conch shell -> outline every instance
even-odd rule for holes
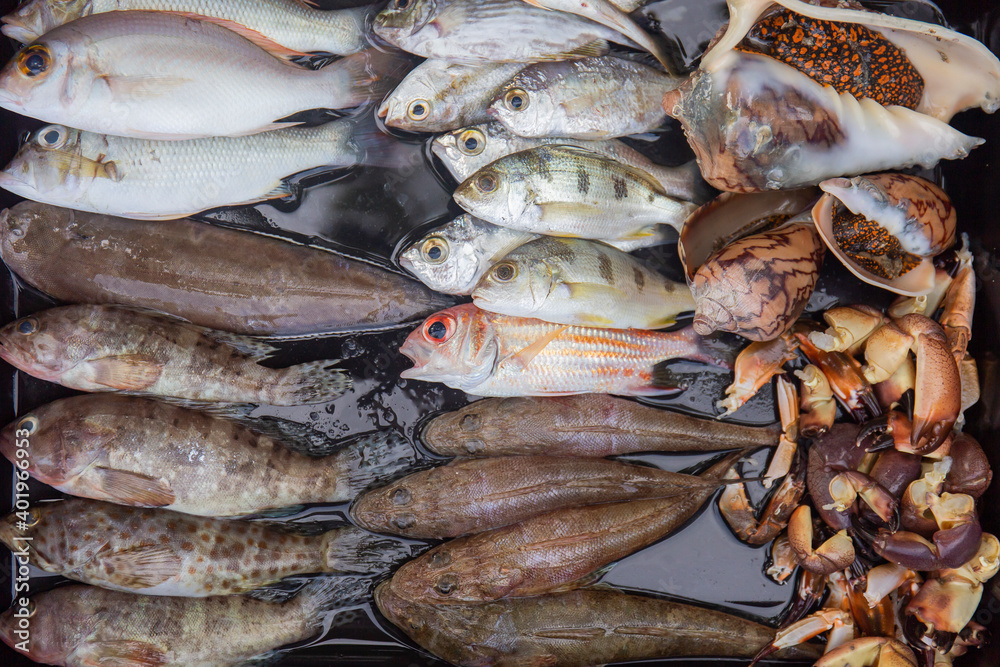
[[[825,248],[807,213],[803,213],[775,228],[736,240],[712,255],[696,272],[689,285],[697,305],[693,325],[698,334],[707,335],[715,331],[733,332],[754,341],[774,340],[793,325],[804,309],[816,285]]]
[[[979,42],[943,27],[856,9],[812,5],[796,0],[729,0],[731,20],[727,29],[704,56],[700,67],[680,88],[664,96],[664,111],[681,121],[707,181],[719,189],[741,192],[792,188],[815,184],[832,177],[921,165],[929,168],[942,159],[960,159],[983,140],[969,137],[946,125],[956,112],[978,105],[990,113],[1000,106],[1000,61]],[[814,38],[815,57],[800,63],[779,61],[746,37],[767,10],[778,5],[788,8],[797,22],[809,17],[833,29],[844,24],[866,30],[876,47],[894,48],[898,66],[908,72],[893,84],[913,84],[885,106],[868,96],[856,97],[856,78],[866,83],[861,88],[879,97],[879,82],[886,71],[878,70],[875,54],[849,73],[836,59],[824,61],[831,73],[816,81],[804,72],[816,73],[816,61],[834,56],[837,50],[864,46]]]
[[[935,284],[935,270],[932,259],[955,243],[957,217],[954,207],[946,194],[935,185],[919,177],[900,174],[876,174],[849,179],[837,178],[822,182],[819,186],[825,193],[813,208],[813,219],[823,240],[838,259],[853,273],[864,281],[906,296],[922,296],[931,292]]]

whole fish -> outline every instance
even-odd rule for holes
[[[659,329],[672,325],[678,313],[694,310],[695,302],[687,285],[669,280],[639,260],[617,249],[595,241],[549,237],[541,237],[518,247],[501,259],[482,277],[472,293],[473,301],[480,309],[512,316],[538,318],[553,323],[621,329]]]
[[[469,295],[483,275],[500,259],[516,248],[540,236],[499,226],[478,219],[468,214],[464,214],[449,223],[434,229],[407,247],[399,256],[399,263],[431,289],[448,294]],[[622,250],[631,250],[642,246],[643,242],[621,241],[607,243]]]
[[[481,169],[457,187],[454,200],[468,212],[486,221],[519,230],[548,235],[619,241],[660,237],[659,225],[666,224],[678,229],[696,208],[694,204],[670,198],[655,179],[647,173],[596,153],[572,146],[547,145],[506,156]]]
[[[382,103],[377,113],[388,126],[412,132],[441,132],[491,120],[486,110],[503,85],[524,67],[523,63],[485,63],[472,65],[432,59],[425,61],[411,71]]]
[[[682,80],[640,62],[612,56],[603,56],[572,61],[536,63],[517,73],[503,88],[489,107],[489,113],[515,134],[526,137],[565,137],[583,140],[601,140],[648,132],[660,127],[667,119],[662,107],[663,96],[680,85]]]
[[[348,501],[378,478],[401,472],[415,461],[414,449],[404,438],[392,432],[363,434],[343,444],[331,454],[318,458],[293,451],[280,442],[237,423],[204,412],[134,397],[102,395],[82,395],[56,401],[26,414],[0,431],[0,453],[15,462],[18,442],[27,439],[30,446],[28,473],[42,482],[68,494],[130,506],[162,508],[193,515],[219,517],[249,515],[314,503],[336,503]]]
[[[602,568],[663,538],[687,522],[709,499],[718,487],[718,482],[739,454],[734,454],[702,474],[704,480],[716,482],[680,495],[656,499],[642,499],[555,510],[508,526],[455,539],[438,546],[401,566],[391,579],[390,591],[409,601],[433,604],[444,603],[488,602],[506,597],[524,597],[580,587],[594,582]]]
[[[702,419],[644,405],[628,400],[600,394],[586,394],[577,396],[533,398],[493,398],[476,401],[459,410],[437,416],[424,427],[420,437],[425,447],[442,456],[477,457],[516,455],[538,455],[600,457],[652,451],[709,451],[776,446],[781,430],[777,424],[763,427],[750,427],[709,419]]]
[[[637,660],[693,656],[741,657],[749,659],[774,640],[775,629],[726,613],[651,597],[638,596],[607,589],[576,590],[531,598],[504,599],[484,604],[466,605],[431,605],[413,602],[394,594],[389,581],[375,588],[375,600],[380,612],[423,648],[450,663],[467,667],[520,667],[527,665],[582,667]],[[803,645],[780,652],[779,657],[817,659],[822,651],[811,645]]]
[[[701,178],[697,163],[693,160],[679,167],[667,167],[653,163],[650,159],[627,144],[617,140],[597,141],[584,141],[567,138],[552,137],[533,139],[517,136],[498,123],[494,122],[470,127],[440,135],[432,141],[432,151],[448,169],[457,181],[462,182],[480,169],[507,155],[544,145],[572,145],[600,154],[646,172],[658,181],[668,196],[697,203],[708,199],[707,186]]]
[[[164,141],[95,134],[57,125],[44,126],[23,146],[0,175],[0,187],[30,199],[84,211],[150,220],[179,218],[217,207],[248,204],[295,195],[295,190],[284,179],[294,174],[319,167],[345,168],[381,160],[376,154],[384,140],[357,130],[357,122],[346,118],[315,127],[282,129],[245,137],[221,137],[175,141]]]
[[[285,49],[296,53],[319,52],[346,55],[363,50],[367,44],[364,35],[366,17],[370,11],[369,6],[329,11],[320,10],[309,4],[295,0],[29,0],[3,19],[3,34],[27,44],[59,26],[89,15],[112,11],[135,10],[174,12],[214,21],[277,53]]]
[[[673,63],[662,47],[651,35],[646,32],[623,10],[616,3],[609,0],[524,0],[530,4],[545,9],[559,11],[581,16],[617,31],[654,55],[661,64],[668,68],[673,67]]]
[[[27,544],[30,562],[42,570],[108,589],[154,595],[194,597],[245,593],[292,576],[313,573],[333,573],[371,576],[387,570],[411,556],[409,548],[401,542],[372,535],[355,527],[337,528],[320,535],[306,536],[253,521],[198,518],[161,509],[140,509],[78,498],[33,506],[25,523],[16,511],[0,522],[0,540],[14,551]]]
[[[669,497],[719,488],[719,481],[665,471],[655,468],[602,459],[569,460],[554,456],[506,456],[498,458],[457,460],[443,466],[414,473],[383,487],[370,490],[357,498],[351,508],[351,516],[357,524],[369,530],[417,538],[442,539],[503,527],[557,509],[637,499]]]
[[[668,359],[685,358],[728,367],[732,364],[712,348],[689,327],[669,333],[577,327],[553,324],[534,319],[505,316],[481,310],[472,304],[464,304],[443,311],[429,318],[407,338],[399,351],[414,362],[414,367],[403,371],[401,378],[438,382],[480,396],[516,396],[609,393],[628,395],[656,395],[675,390],[661,379],[653,367]]]
[[[272,55],[242,36],[217,24],[168,12],[115,11],[87,16],[56,28],[17,53],[0,73],[0,107],[20,114],[97,133],[152,139],[176,139],[247,135],[292,124],[281,119],[311,109],[341,109],[355,107],[383,96],[393,82],[384,72],[396,68],[397,57],[373,50],[347,56],[320,70],[307,69]]]
[[[221,667],[268,661],[278,654],[278,648],[321,635],[328,610],[344,603],[345,597],[359,598],[360,582],[335,578],[313,580],[288,602],[274,603],[237,595],[194,598],[148,596],[80,585],[64,586],[30,597],[33,611],[27,636],[18,633],[17,607],[0,614],[0,639],[35,662],[76,667],[87,665],[131,665],[147,667]]]
[[[75,211],[33,202],[22,202],[0,213],[0,258],[27,283],[65,303],[116,304],[154,309],[181,317],[197,325],[244,335],[302,335],[382,327],[426,316],[452,302],[413,281],[369,263],[272,237],[186,220],[159,223],[141,222]]]
[[[540,60],[577,58],[606,53],[609,41],[632,46],[631,41],[617,31],[581,17],[531,6],[520,0],[394,0],[375,18],[374,31],[379,37],[404,50],[423,57],[463,62],[530,62]]]
[[[77,390],[97,392],[119,391],[205,402],[242,403],[265,403],[273,405],[297,405],[327,402],[343,394],[351,385],[351,378],[335,367],[336,360],[321,360],[279,369],[268,368],[258,364],[275,350],[270,345],[248,337],[199,327],[170,316],[118,306],[62,306],[16,320],[0,329],[0,358],[28,374]]]

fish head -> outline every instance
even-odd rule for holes
[[[407,536],[417,517],[428,510],[428,498],[425,498],[404,478],[391,484],[368,491],[357,498],[350,508],[351,516],[358,525],[370,531],[380,533],[385,532]]]
[[[38,201],[74,201],[82,197],[88,184],[98,177],[118,178],[114,163],[91,160],[83,155],[82,133],[78,130],[59,125],[48,125],[38,130],[32,135],[0,174],[0,187],[19,195]]]
[[[85,323],[80,322],[78,308],[70,306],[52,309],[39,314],[23,317],[0,328],[0,358],[37,378],[54,382],[58,382],[62,375],[88,359],[93,352],[93,333]]]
[[[437,0],[391,0],[385,9],[375,16],[373,28],[376,35],[398,47],[405,38],[418,34],[432,20],[437,12]]]
[[[514,136],[498,123],[486,123],[441,134],[434,138],[431,147],[433,153],[444,163],[455,178],[461,182],[480,169],[506,154],[503,149],[505,139]]]
[[[467,233],[474,228],[468,223],[472,216],[464,215],[449,224],[435,230],[407,248],[400,256],[399,260],[401,265],[433,290],[450,294],[468,294],[474,286],[479,277],[481,260],[479,250],[472,237]]]
[[[85,640],[100,620],[95,614],[103,612],[102,617],[112,610],[86,609],[94,616],[87,618],[83,613],[82,605],[74,604],[73,596],[88,588],[83,586],[68,586],[27,598],[18,598],[13,606],[0,616],[0,639],[9,646],[35,662],[43,664],[66,664],[72,654]]]
[[[387,126],[413,132],[423,132],[432,131],[454,121],[461,109],[457,105],[446,102],[435,88],[433,81],[418,78],[422,71],[418,68],[399,84],[383,102],[378,111],[378,115],[384,119]]]
[[[527,317],[536,317],[543,312],[547,300],[555,284],[555,274],[549,264],[540,257],[531,257],[530,243],[517,249],[491,267],[481,278],[472,293],[474,303],[482,309],[514,316]]]
[[[50,114],[76,110],[77,106],[86,100],[93,78],[93,71],[86,67],[77,67],[79,59],[75,54],[80,48],[57,37],[52,37],[51,33],[21,48],[0,72],[0,107],[34,116],[38,110],[46,110]]]
[[[98,425],[99,418],[64,412],[62,400],[37,409],[8,424],[0,433],[0,453],[10,460],[18,471],[24,471],[33,477],[53,487],[59,487],[83,473],[96,459],[100,458],[105,444],[114,434]]]
[[[501,443],[508,440],[511,429],[532,419],[539,410],[539,404],[530,398],[520,397],[493,398],[476,401],[458,411],[443,414],[436,417],[425,426],[420,434],[421,441],[435,453],[453,452],[459,456],[481,456],[486,443]]]
[[[23,553],[27,551],[32,564],[47,571],[57,573],[61,571],[59,563],[64,560],[65,553],[51,554],[49,549],[54,548],[57,552],[61,552],[68,544],[75,544],[60,530],[63,526],[58,514],[53,514],[49,509],[53,503],[46,503],[26,510],[14,511],[0,519],[0,541],[13,551]],[[83,545],[75,543],[78,547]]]
[[[464,209],[475,216],[492,223],[506,226],[516,222],[527,209],[529,197],[527,182],[514,170],[510,170],[506,160],[500,160],[480,169],[456,188],[453,196],[456,202]]]
[[[499,346],[488,317],[472,304],[463,304],[439,312],[428,318],[409,335],[399,351],[414,362],[414,366],[400,373],[402,378],[441,382],[457,388],[474,388],[487,379],[493,372],[498,358]]]
[[[469,543],[480,536],[475,535],[451,540],[402,565],[391,580],[392,592],[406,600],[428,604],[441,604],[448,605],[452,603],[482,601],[504,597],[520,577],[520,570],[506,568],[484,556],[482,541]]]
[[[0,30],[3,34],[24,44],[29,44],[54,28],[91,13],[92,9],[92,0],[30,0],[20,5],[14,12],[0,19],[4,25]]]
[[[547,89],[539,71],[529,67],[513,78],[489,106],[487,113],[510,130],[520,135],[532,137],[548,136],[554,124],[553,119],[559,115],[561,108]]]

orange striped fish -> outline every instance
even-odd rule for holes
[[[478,396],[522,396],[603,393],[626,395],[658,395],[674,390],[654,367],[668,359],[685,358],[731,369],[731,363],[724,353],[712,348],[689,327],[669,333],[559,325],[535,319],[507,316],[481,310],[472,304],[463,304],[440,312],[427,319],[409,336],[399,350],[416,364],[401,374],[403,378],[439,382]]]

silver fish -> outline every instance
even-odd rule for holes
[[[217,24],[167,12],[115,11],[87,16],[55,29],[20,51],[0,72],[0,107],[52,123],[64,124],[93,132],[153,139],[240,136],[294,124],[280,120],[310,109],[341,109],[355,107],[383,96],[394,78],[385,74],[398,66],[398,57],[372,49],[339,60],[321,70],[312,70],[278,58],[240,35]]]
[[[580,239],[541,237],[517,248],[500,260],[482,277],[472,293],[474,303],[481,309],[513,316],[538,318],[553,323],[621,329],[659,329],[673,324],[678,313],[694,310],[695,303],[688,285],[669,280],[632,256],[601,243]]]
[[[680,85],[683,80],[641,63],[613,56],[602,56],[572,61],[536,63],[517,73],[505,86],[490,106],[489,113],[517,135],[534,138],[549,137],[564,137],[582,140],[602,140],[648,132],[661,126],[667,118],[662,106],[663,96]]]
[[[533,7],[520,0],[392,0],[387,8],[375,17],[374,30],[379,37],[404,50],[424,57],[463,62],[530,62],[539,60],[575,58],[606,53],[608,41],[632,46],[633,42],[614,30],[579,16]]]
[[[424,62],[411,71],[381,105],[378,112],[388,126],[412,132],[441,132],[490,120],[487,109],[504,84],[525,66],[521,63],[487,63],[472,65],[432,59]]]
[[[618,241],[647,239],[662,235],[657,225],[668,224],[677,230],[697,206],[670,198],[649,174],[596,153],[575,147],[554,145],[539,147],[504,157],[478,171],[459,186],[454,194],[455,201],[470,213],[495,224],[540,234]]]
[[[371,7],[360,7],[336,10],[320,10],[308,3],[295,0],[30,0],[3,18],[2,34],[27,44],[61,25],[89,15],[113,11],[136,10],[176,12],[216,21],[269,49],[279,46],[296,53],[319,52],[346,55],[363,50],[367,44],[364,34],[366,17]]]
[[[637,150],[618,140],[590,141],[551,137],[535,139],[517,136],[498,123],[494,122],[469,127],[437,136],[432,143],[432,152],[440,159],[457,181],[462,182],[480,169],[505,156],[540,146],[557,144],[576,146],[613,159],[646,172],[660,183],[667,195],[687,201],[702,202],[707,199],[707,187],[701,177],[697,163],[693,160],[679,167],[666,167],[654,163]]]
[[[44,126],[26,143],[0,175],[0,187],[32,200],[79,210],[137,219],[176,219],[217,207],[246,204],[288,196],[293,192],[283,179],[299,172],[323,166],[345,168],[376,159],[365,145],[381,146],[384,139],[356,132],[356,121],[343,118],[318,127],[282,129],[245,137],[221,137],[175,141],[162,141],[95,134],[57,125]]]

